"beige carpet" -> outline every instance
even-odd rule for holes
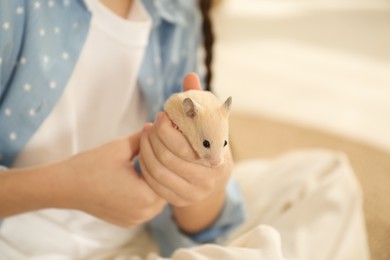
[[[366,222],[371,256],[373,260],[390,260],[390,153],[381,150],[370,145],[318,130],[309,128],[256,115],[242,114],[235,113],[231,115],[230,126],[231,140],[234,156],[237,161],[252,158],[269,158],[291,149],[316,147],[317,148],[328,148],[343,152],[347,154],[361,184],[365,198],[365,204],[364,208],[366,216]]]

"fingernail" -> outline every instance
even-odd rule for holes
[[[148,131],[152,128],[153,124],[149,122],[145,124],[144,124],[142,132],[150,132]]]

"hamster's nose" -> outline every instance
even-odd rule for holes
[[[217,158],[212,158],[209,160],[211,168],[212,167],[216,167],[222,164],[223,162],[223,157],[219,157]]]

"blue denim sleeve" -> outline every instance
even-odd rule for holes
[[[169,206],[166,207],[162,213],[155,218],[148,224],[152,235],[159,247],[162,256],[167,257],[171,255],[177,248],[189,247],[205,243],[215,243],[219,244],[223,242],[231,231],[236,227],[243,222],[245,216],[241,195],[238,187],[234,181],[230,180],[227,187],[227,194],[224,207],[220,215],[215,223],[207,229],[192,235],[187,235],[180,230],[172,217],[171,210]]]

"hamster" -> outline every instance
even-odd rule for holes
[[[175,126],[183,133],[198,155],[200,163],[210,167],[215,167],[223,163],[224,159],[224,152],[228,142],[228,118],[231,109],[232,99],[230,96],[223,104],[212,92],[197,90],[189,90],[184,92],[174,94],[164,103],[164,109]]]

